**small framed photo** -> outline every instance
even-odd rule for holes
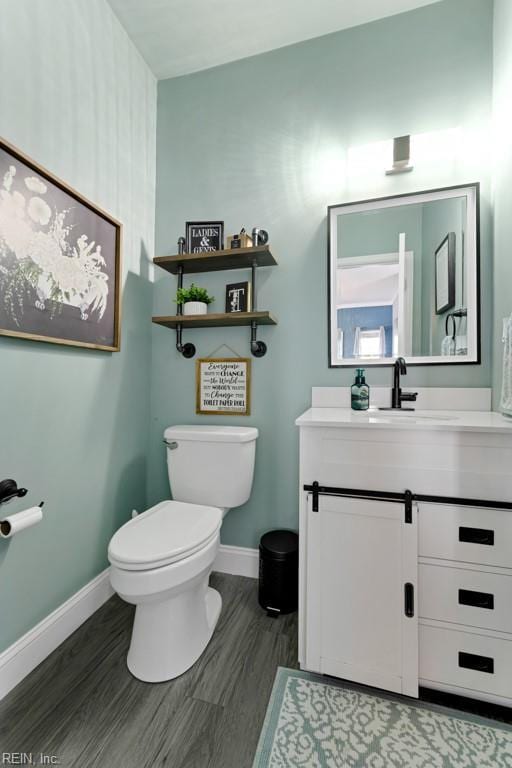
[[[225,313],[251,312],[252,308],[251,282],[240,282],[226,285],[226,294]]]
[[[186,222],[186,249],[187,253],[197,253],[217,251],[223,249],[224,241],[224,222],[220,221],[214,222]]]
[[[247,358],[204,358],[196,360],[196,414],[221,415],[250,415],[251,373],[251,360]]]
[[[444,239],[435,251],[435,312],[439,315],[454,307],[456,299],[455,292],[456,237],[454,233],[449,233]]]

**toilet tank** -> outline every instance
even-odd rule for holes
[[[180,425],[167,428],[164,433],[164,440],[167,446],[167,462],[170,486],[174,500],[219,507],[227,509],[242,505],[249,499],[253,482],[256,440],[258,436],[258,429],[251,427],[197,425]]]

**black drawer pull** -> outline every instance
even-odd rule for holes
[[[481,656],[464,652],[458,652],[458,661],[459,667],[492,674],[494,673],[494,658]]]
[[[474,607],[493,610],[494,608],[494,594],[486,593],[471,590],[459,589],[458,594],[458,601],[460,605],[472,606]]]
[[[414,617],[414,587],[412,583],[406,583],[404,586],[404,612],[406,616],[410,618]]]
[[[462,542],[493,546],[494,544],[494,530],[466,527],[461,526],[459,529],[459,541]]]

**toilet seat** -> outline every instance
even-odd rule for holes
[[[124,570],[146,570],[158,568],[184,559],[204,548],[217,537],[222,521],[222,511],[217,508],[176,501],[164,501],[152,507],[128,522],[118,530],[111,540],[108,551],[108,556],[110,563]]]

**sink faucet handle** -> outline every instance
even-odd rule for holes
[[[401,375],[405,375],[407,372],[407,368],[405,359],[400,356],[396,358],[395,362],[395,366],[398,368]]]
[[[418,394],[417,392],[401,392],[401,400],[411,402],[409,401],[415,402],[417,398]]]

